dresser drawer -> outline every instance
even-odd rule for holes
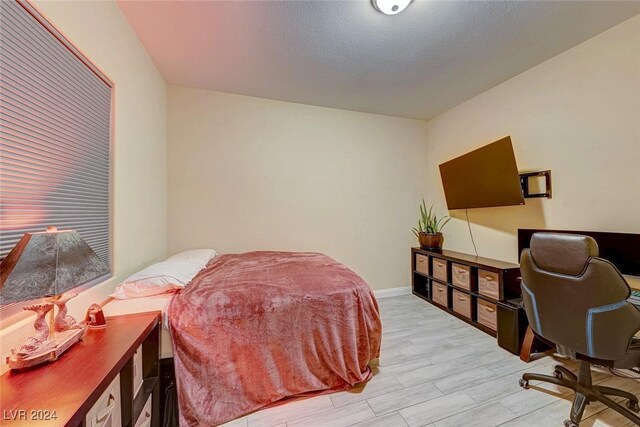
[[[152,407],[152,393],[148,398],[143,408],[143,409],[133,427],[148,427],[151,425]]]
[[[416,271],[424,275],[428,275],[429,273],[428,263],[429,259],[428,256],[427,256],[420,254],[416,254],[415,267]]]
[[[116,377],[103,393],[94,405],[88,412],[85,419],[87,427],[116,427],[121,426],[121,408],[120,385],[120,377],[119,373]]]
[[[481,299],[478,299],[477,304],[477,319],[479,323],[490,328],[495,331],[497,330],[497,305]]]
[[[478,270],[478,292],[482,295],[499,300],[501,299],[499,277],[498,273],[493,272],[484,270]]]
[[[140,345],[134,354],[133,359],[133,382],[134,396],[137,394],[143,382],[142,356],[142,345]]]
[[[453,310],[458,313],[470,319],[471,319],[471,295],[455,290],[453,290]]]
[[[432,300],[437,303],[445,307],[448,307],[448,297],[447,286],[434,282],[432,287],[433,291]]]
[[[470,271],[470,266],[454,263],[452,263],[452,283],[457,286],[470,290],[471,290]]]
[[[433,269],[432,277],[447,283],[447,261],[439,258],[434,257],[432,260],[432,271]]]

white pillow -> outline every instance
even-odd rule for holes
[[[181,252],[170,257],[165,261],[192,261],[201,263],[204,266],[212,259],[217,255],[216,251],[212,249],[195,249]]]
[[[111,296],[117,299],[125,299],[143,297],[170,292],[183,287],[188,284],[199,271],[204,267],[201,263],[192,261],[170,261],[166,261],[154,264],[127,278],[123,283],[116,287],[115,291]]]

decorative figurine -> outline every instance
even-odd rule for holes
[[[46,362],[56,360],[61,354],[78,341],[82,339],[87,329],[85,325],[79,323],[71,316],[67,314],[66,302],[78,294],[64,294],[58,299],[48,303],[25,306],[24,309],[34,311],[37,316],[34,325],[36,332],[34,336],[28,338],[22,346],[12,349],[11,354],[6,361],[12,369],[21,369],[31,367]],[[46,315],[53,310],[55,304],[59,310],[57,316],[51,320],[52,325],[47,324]]]
[[[65,293],[58,299],[53,302],[56,306],[58,308],[58,312],[55,318],[54,323],[54,327],[56,332],[63,332],[67,330],[74,329],[80,329],[84,327],[81,324],[77,322],[75,318],[67,314],[66,302],[78,295],[77,293]]]
[[[25,358],[31,355],[36,354],[55,348],[55,341],[49,339],[50,332],[49,330],[49,326],[46,321],[46,315],[53,309],[54,305],[51,303],[46,303],[44,304],[37,304],[23,307],[24,310],[30,310],[35,312],[37,317],[34,323],[34,328],[36,332],[34,336],[28,338],[26,342],[21,346],[11,350],[12,355],[18,358]]]

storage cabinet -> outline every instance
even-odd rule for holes
[[[526,314],[524,310],[521,306],[521,299],[517,299],[507,301],[497,305],[498,316],[497,314],[498,329],[502,332],[498,335],[498,342],[499,346],[510,351],[515,354],[520,354],[528,324]]]
[[[499,322],[500,306],[510,306],[507,300],[521,297],[519,278],[520,273],[519,265],[447,250],[435,251],[412,248],[411,254],[413,271],[412,278],[412,288],[413,294],[420,297],[453,315],[498,338],[499,345],[515,353],[517,348],[513,343],[513,337],[519,337],[519,332],[511,329],[522,327],[516,322]]]
[[[41,425],[80,427],[160,427],[159,360],[160,312],[145,313],[108,317],[106,327],[102,329],[89,329],[82,340],[76,344],[55,362],[40,365],[32,369],[16,372],[8,372],[0,377],[0,395],[2,399],[2,409],[8,411],[46,411],[55,415],[55,419],[48,420]],[[24,420],[16,419],[1,419],[1,425],[25,425]],[[61,393],[62,388],[73,393]]]

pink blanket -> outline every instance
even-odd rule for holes
[[[181,426],[217,425],[258,409],[286,397],[309,393],[342,390],[369,380],[371,373],[368,363],[379,356],[381,327],[377,303],[369,286],[350,269],[325,255],[314,253],[254,252],[250,253],[217,256],[188,286],[175,296],[168,310],[172,336]]]

